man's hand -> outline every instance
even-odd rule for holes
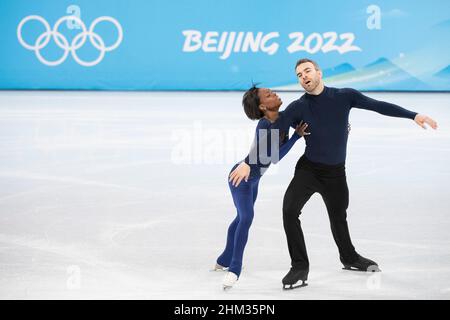
[[[298,135],[303,136],[312,134],[310,132],[306,132],[308,125],[307,123],[303,123],[303,121],[301,121],[297,126],[295,129]]]
[[[236,187],[237,187],[244,178],[247,183],[250,173],[250,166],[243,161],[231,172],[229,177],[229,181],[232,181],[232,185]]]
[[[415,122],[424,129],[426,129],[425,123],[427,124],[434,129],[437,129],[437,125],[436,121],[429,117],[425,115],[419,114],[417,114],[414,119]]]

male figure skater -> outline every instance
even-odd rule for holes
[[[348,131],[348,119],[351,108],[357,108],[371,110],[387,116],[405,118],[413,120],[425,129],[425,123],[436,130],[438,124],[430,117],[413,112],[393,104],[369,98],[356,90],[347,88],[339,89],[325,86],[322,79],[322,73],[317,63],[309,59],[302,59],[297,62],[295,68],[298,79],[301,85],[305,90],[305,94],[288,106],[278,120],[278,125],[282,128],[301,121],[307,122],[313,134],[305,136],[306,147],[305,152],[297,163],[294,176],[285,193],[283,203],[283,224],[287,239],[289,253],[291,258],[291,268],[287,275],[282,279],[284,289],[290,289],[305,285],[309,271],[309,262],[303,234],[299,217],[303,207],[313,194],[317,192],[322,196],[328,212],[332,234],[339,250],[340,260],[345,269],[364,271],[379,271],[377,263],[358,254],[352,244],[348,228],[346,211],[349,203],[349,193],[346,180],[345,165]],[[236,170],[235,175],[247,177],[249,168],[243,162]]]

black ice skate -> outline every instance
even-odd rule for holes
[[[306,284],[305,282],[307,279],[309,271],[308,269],[297,269],[291,268],[287,275],[282,279],[283,287],[284,290],[288,290],[297,288],[307,286],[307,282]],[[299,284],[300,280],[302,282]]]
[[[377,263],[371,260],[361,256],[358,253],[358,257],[357,260],[351,263],[347,262],[342,259],[342,256],[340,259],[344,266],[344,270],[358,271],[369,272],[378,272],[382,271],[379,268]]]

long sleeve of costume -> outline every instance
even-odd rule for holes
[[[276,163],[285,156],[300,137],[295,131],[291,137],[292,138],[280,142],[280,132],[283,133],[290,129],[280,129],[279,123],[271,123],[266,119],[261,119],[258,123],[255,134],[255,137],[248,155],[244,160],[250,166],[256,166],[260,168],[267,167],[272,163]],[[272,145],[273,142],[277,144]]]
[[[282,144],[279,149],[279,160],[281,160],[290,150],[297,140],[301,137],[298,133],[294,131],[294,132],[290,138],[289,137],[288,141]],[[272,162],[275,163],[277,162]]]
[[[302,102],[300,100],[296,100],[288,105],[288,106],[285,110],[281,112],[277,120],[273,123],[273,127],[275,127],[283,131],[288,131],[290,126],[295,129],[298,124],[303,120],[301,110],[301,106]]]
[[[346,90],[350,97],[351,101],[351,106],[357,108],[369,110],[388,116],[395,117],[412,119],[413,120],[417,114],[417,113],[406,109],[394,104],[370,98],[364,95],[360,92],[356,90],[352,89],[346,89]]]

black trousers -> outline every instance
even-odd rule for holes
[[[311,162],[303,155],[299,160],[295,169],[295,174],[286,191],[283,202],[283,224],[287,239],[288,248],[291,259],[291,266],[297,269],[304,269],[309,268],[309,262],[303,234],[299,217],[304,206],[313,194],[317,192],[322,196],[327,209],[333,236],[338,248],[341,259],[347,262],[354,262],[357,258],[357,254],[351,240],[348,228],[346,211],[349,203],[349,193],[347,184],[344,164],[330,166]]]

